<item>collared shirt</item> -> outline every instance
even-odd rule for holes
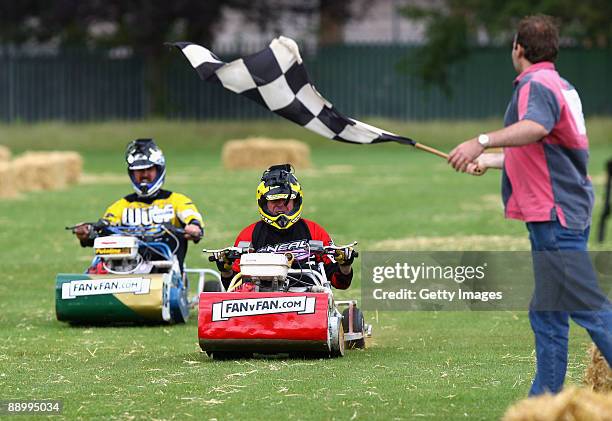
[[[580,98],[574,87],[558,75],[552,62],[540,62],[530,66],[514,80],[514,92],[506,111],[504,125],[508,126],[522,120],[531,120],[543,126],[550,133],[537,142],[522,146],[504,148],[504,167],[502,177],[502,193],[506,217],[531,222],[558,220],[565,228],[583,230],[590,225],[594,196],[591,181],[587,173],[588,155],[588,142]]]

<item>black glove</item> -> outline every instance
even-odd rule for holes
[[[337,263],[341,265],[350,265],[353,263],[356,253],[352,247],[346,247],[342,249],[337,249],[334,256]]]
[[[215,260],[217,267],[220,272],[228,272],[232,271],[232,266],[233,262],[229,259],[226,252],[220,252],[214,254]]]

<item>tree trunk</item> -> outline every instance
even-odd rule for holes
[[[350,2],[346,0],[320,0],[319,13],[319,45],[329,45],[342,43],[344,40],[344,24],[349,15],[347,8]]]
[[[150,50],[145,52],[144,59],[145,67],[144,71],[146,95],[146,107],[144,111],[147,118],[156,117],[164,117],[168,111],[167,90],[165,76],[168,65],[168,60],[160,50]]]

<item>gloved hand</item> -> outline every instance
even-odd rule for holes
[[[344,247],[346,248],[336,250],[334,256],[337,263],[341,265],[350,265],[353,263],[355,256],[355,252],[353,247]]]
[[[214,253],[215,262],[219,271],[222,272],[231,272],[232,270],[232,263],[233,263],[228,257],[226,251],[222,252]]]

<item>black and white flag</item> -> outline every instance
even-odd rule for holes
[[[364,144],[394,141],[406,144],[416,145],[412,139],[400,136],[342,115],[339,111],[316,90],[309,77],[295,40],[281,36],[272,41],[269,46],[257,53],[226,63],[220,60],[209,50],[199,45],[186,42],[179,42],[170,44],[179,48],[199,74],[200,78],[206,81],[219,83],[227,89],[250,99],[267,108],[275,113],[327,138],[346,142]]]

